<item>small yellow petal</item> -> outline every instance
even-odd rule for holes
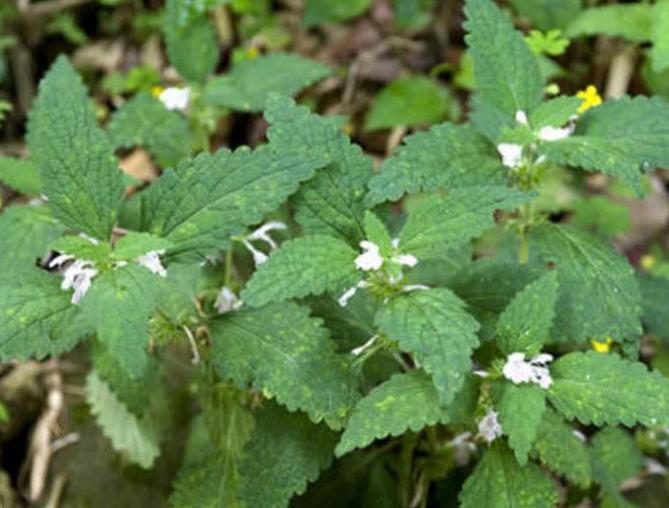
[[[593,85],[588,85],[585,90],[581,90],[576,93],[576,97],[582,99],[583,101],[578,110],[579,114],[584,112],[592,107],[602,104],[602,98],[598,93],[597,88]]]
[[[591,341],[594,350],[599,353],[606,353],[610,352],[612,340],[611,337],[607,337],[605,342],[596,341],[596,340]]]
[[[164,91],[164,87],[160,86],[155,86],[151,88],[151,94],[155,97],[159,97],[162,93]]]

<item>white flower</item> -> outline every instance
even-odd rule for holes
[[[656,460],[650,457],[646,457],[645,462],[646,467],[649,474],[653,475],[657,475],[666,476],[667,474],[667,468],[662,464]]]
[[[339,306],[346,307],[350,299],[356,294],[358,290],[368,287],[369,284],[365,281],[361,280],[354,286],[345,291],[338,299]]]
[[[522,110],[518,110],[515,115],[515,118],[516,122],[522,125],[529,125],[527,114],[523,111]]]
[[[542,127],[539,131],[538,138],[544,141],[555,141],[567,138],[572,134],[574,130],[573,124],[563,128],[548,126]]]
[[[367,341],[362,345],[351,350],[351,354],[355,355],[353,356],[358,356],[368,349],[379,339],[379,335],[374,335]]]
[[[190,101],[191,89],[188,87],[181,88],[175,87],[168,87],[159,94],[159,99],[165,106],[169,110],[173,110],[186,111]]]
[[[260,240],[266,242],[269,246],[273,250],[279,247],[276,243],[268,233],[274,230],[284,230],[288,228],[285,223],[278,221],[271,221],[261,226],[255,230],[248,236],[247,235],[247,240]]]
[[[496,146],[498,151],[502,157],[502,164],[510,168],[515,168],[521,166],[523,146],[518,144],[512,143],[501,143]]]
[[[402,292],[411,292],[419,290],[429,290],[430,288],[431,287],[421,284],[410,284],[402,287]]]
[[[478,423],[478,427],[479,435],[488,443],[490,443],[502,435],[502,428],[498,421],[498,413],[491,408],[487,413]]]
[[[150,251],[145,254],[140,256],[136,258],[136,262],[140,265],[145,267],[153,273],[162,277],[166,277],[167,275],[166,269],[163,266],[160,259],[160,255],[165,253],[164,249],[159,251]]]
[[[359,243],[364,252],[355,259],[355,264],[357,268],[363,270],[363,271],[378,270],[382,267],[384,261],[382,255],[381,257],[379,246],[371,241],[364,240]]]
[[[456,464],[463,466],[470,462],[472,452],[476,450],[476,446],[472,441],[472,434],[469,432],[463,432],[463,433],[456,435],[452,440],[447,443],[454,448],[454,456]]]
[[[586,442],[587,440],[586,436],[580,431],[576,429],[573,429],[572,432],[573,435],[582,442]]]
[[[541,354],[526,362],[524,353],[516,352],[507,356],[507,361],[503,368],[503,376],[516,384],[525,383],[535,383],[544,389],[548,389],[553,382],[546,364],[554,358],[549,354]]]
[[[56,257],[49,264],[49,268],[58,267],[71,260],[75,260],[64,271],[62,275],[61,290],[75,289],[70,303],[77,305],[91,286],[91,279],[97,275],[99,271],[94,268],[94,263],[90,261],[76,259],[72,256],[63,254]]]
[[[214,305],[216,309],[220,314],[224,314],[232,311],[237,310],[241,307],[243,303],[235,294],[231,289],[224,285],[219,292],[215,301]]]
[[[410,254],[399,254],[392,257],[392,260],[403,266],[413,267],[418,264],[418,259],[414,255]]]

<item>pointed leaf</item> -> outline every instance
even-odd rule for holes
[[[0,157],[0,181],[24,195],[32,197],[39,195],[41,188],[41,181],[37,165],[32,160],[18,159],[11,157]]]
[[[644,458],[633,438],[626,432],[619,428],[608,427],[601,430],[592,437],[591,457],[593,478],[595,482],[599,483],[605,491],[617,498],[622,498],[619,489],[620,484],[638,474],[644,465]]]
[[[497,407],[499,414],[500,423],[504,432],[509,438],[509,445],[513,450],[516,458],[521,466],[527,465],[529,453],[538,433],[546,405],[545,400],[545,390],[536,385],[530,384],[516,385],[506,382],[503,387],[501,396]]]

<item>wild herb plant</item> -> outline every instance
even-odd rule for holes
[[[43,79],[28,124],[29,160],[2,159],[2,179],[32,200],[7,207],[0,217],[0,356],[6,361],[62,355],[84,341],[93,365],[86,382],[87,401],[105,435],[128,462],[150,469],[167,446],[174,356],[193,361],[192,396],[198,407],[171,500],[172,506],[284,507],[337,461],[322,481],[339,468],[370,467],[390,506],[426,506],[435,495],[434,483],[456,473],[467,480],[448,494],[465,507],[550,507],[558,503],[558,484],[574,498],[601,497],[611,506],[626,505],[617,487],[630,469],[641,468],[641,453],[623,427],[660,432],[669,424],[669,380],[638,361],[642,322],[642,297],[636,272],[610,242],[567,224],[553,222],[543,204],[545,181],[555,171],[596,171],[620,179],[642,195],[644,174],[669,164],[669,105],[661,99],[638,96],[604,101],[592,86],[574,96],[548,96],[536,54],[502,11],[490,0],[466,0],[466,27],[476,86],[467,124],[443,123],[410,136],[379,168],[342,132],[340,119],[321,116],[285,97],[326,76],[327,68],[293,55],[270,55],[243,63],[226,75],[211,77],[218,56],[205,9],[174,1],[168,4],[166,36],[170,59],[190,87],[139,94],[116,111],[104,130],[99,124],[82,81],[66,58],[60,57]],[[209,154],[205,118],[217,119],[222,107],[262,112],[269,126],[266,142],[255,148],[220,149]],[[130,196],[114,149],[144,145],[164,169],[160,177]]]

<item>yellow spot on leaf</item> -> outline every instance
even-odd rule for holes
[[[594,85],[588,85],[585,90],[581,90],[576,93],[576,97],[582,99],[583,101],[578,110],[579,114],[583,113],[592,107],[598,106],[602,103],[602,99]]]

